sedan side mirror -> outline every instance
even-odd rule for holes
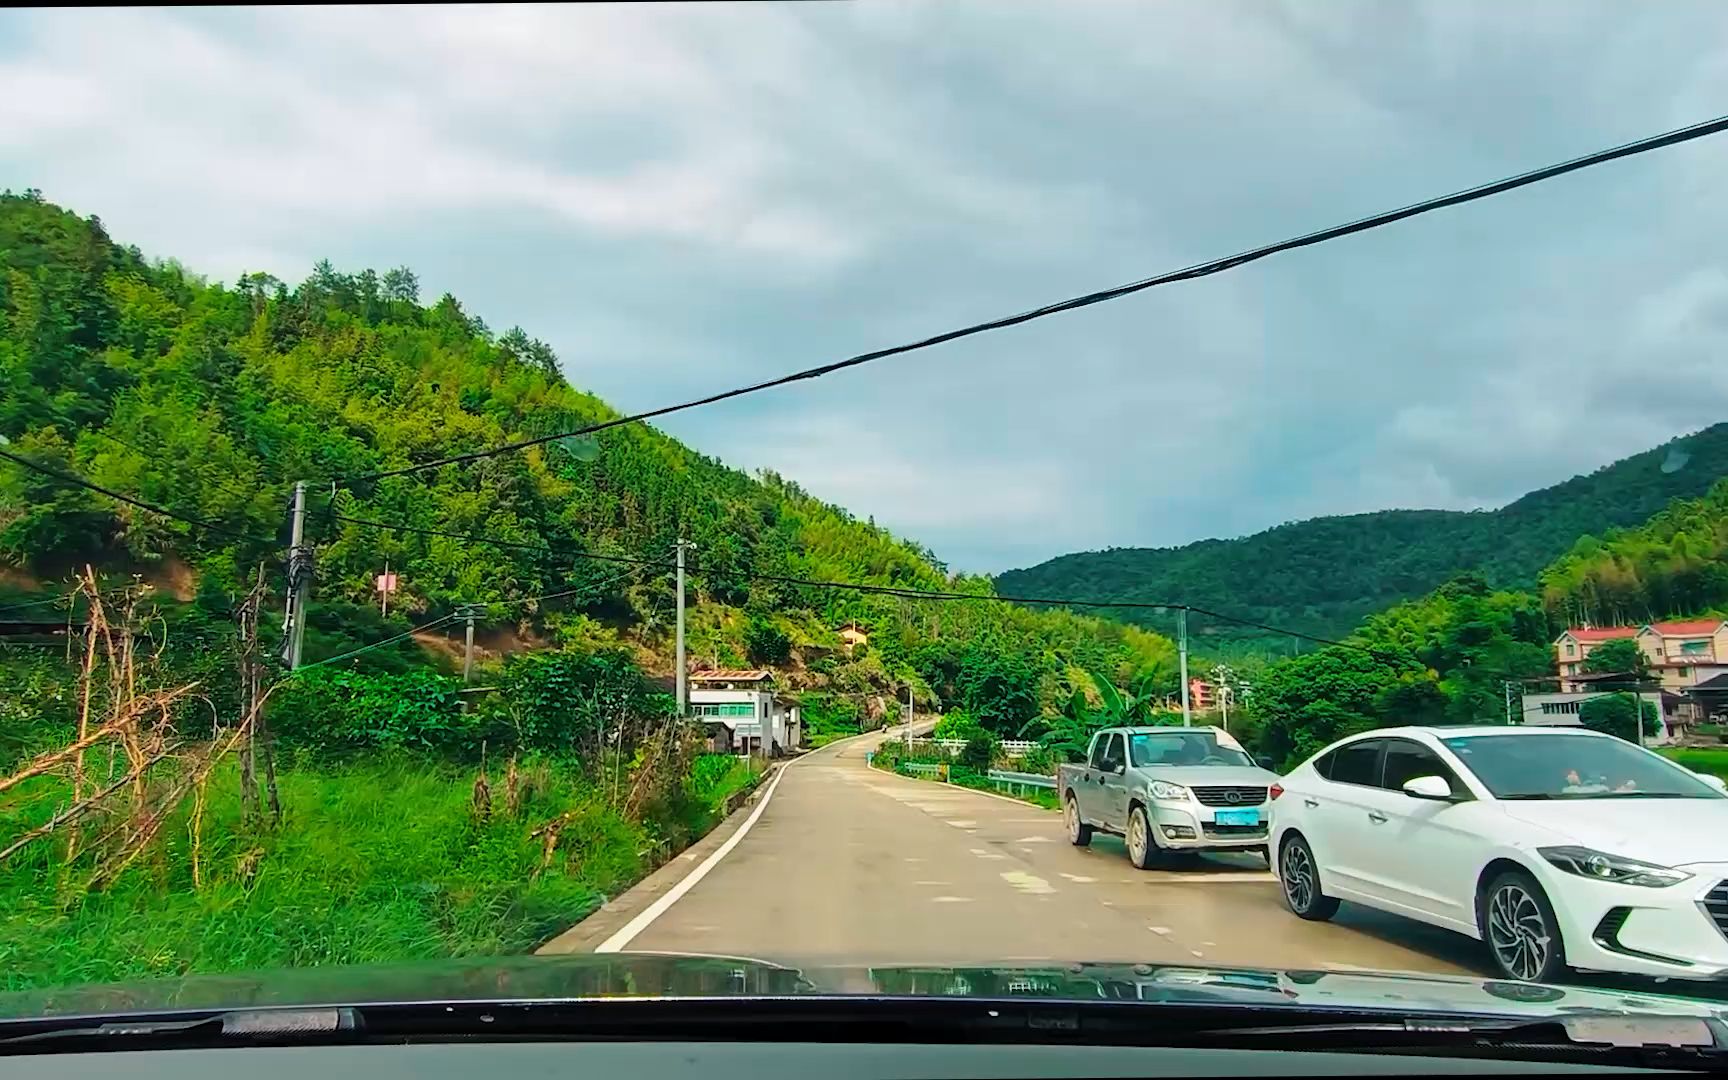
[[[1721,777],[1711,774],[1694,772],[1694,774],[1698,779],[1717,790],[1719,792],[1728,793],[1728,785]]]
[[[1260,755],[1255,760],[1257,765],[1262,769],[1267,771],[1276,772],[1276,763],[1270,756],[1264,755]]]
[[[1402,785],[1402,789],[1406,795],[1414,798],[1435,801],[1453,801],[1454,796],[1450,784],[1441,776],[1430,775],[1412,778]]]

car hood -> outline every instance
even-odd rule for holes
[[[0,1020],[72,1015],[87,1016],[246,1007],[550,1000],[647,997],[739,998],[829,995],[969,997],[983,999],[1029,998],[1158,1003],[1382,1009],[1401,1016],[1417,1011],[1514,1017],[1549,1016],[1572,1011],[1698,1016],[1720,1016],[1727,1006],[1664,996],[1442,976],[1080,962],[1063,965],[832,967],[792,968],[750,959],[621,954],[495,958],[380,967],[330,967],[213,975],[0,994]]]
[[[1155,765],[1142,767],[1139,771],[1150,777],[1190,787],[1197,786],[1248,786],[1267,787],[1279,779],[1278,774],[1253,766],[1169,766]]]
[[[1670,866],[1704,863],[1728,863],[1728,799],[1580,799],[1501,802],[1508,817],[1552,832],[1555,843],[1569,843]]]

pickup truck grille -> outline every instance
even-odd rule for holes
[[[1716,885],[1703,899],[1702,905],[1721,933],[1728,937],[1728,880],[1724,880]]]
[[[1257,806],[1266,802],[1268,789],[1264,787],[1238,786],[1197,787],[1192,788],[1195,797],[1200,804],[1214,807]]]

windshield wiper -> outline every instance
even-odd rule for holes
[[[288,1040],[356,1031],[361,1027],[358,1010],[349,1007],[236,1010],[186,1019],[145,1019],[46,1027],[16,1035],[0,1036],[0,1050],[34,1044],[65,1041],[94,1043],[104,1049],[134,1049],[169,1045]]]
[[[1330,1024],[1306,1024],[1212,1029],[1204,1033],[1207,1037],[1250,1048],[1297,1050],[1375,1050],[1432,1047],[1446,1050],[1475,1049],[1489,1051],[1510,1049],[1572,1050],[1589,1054],[1644,1054],[1672,1063],[1690,1062],[1719,1069],[1728,1054],[1728,1027],[1721,1021],[1700,1018],[1605,1014],[1568,1015],[1539,1020],[1471,1020],[1455,1022],[1434,1019]]]

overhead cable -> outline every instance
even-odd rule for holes
[[[1056,302],[1016,314],[933,335],[913,342],[876,350],[763,381],[569,431],[517,441],[490,448],[343,479],[350,484],[410,474],[447,465],[467,463],[571,437],[588,435],[807,380],[819,378],[834,372],[1120,298],[1158,286],[1210,276],[1290,250],[1316,245],[1432,212],[1493,196],[1605,163],[1728,131],[1728,115],[1387,211],[1155,276]]]
[[[60,482],[83,488],[157,515],[221,534],[255,543],[274,543],[270,540],[246,534],[202,518],[180,513],[98,485],[80,476],[49,467],[0,448],[0,457]]]

